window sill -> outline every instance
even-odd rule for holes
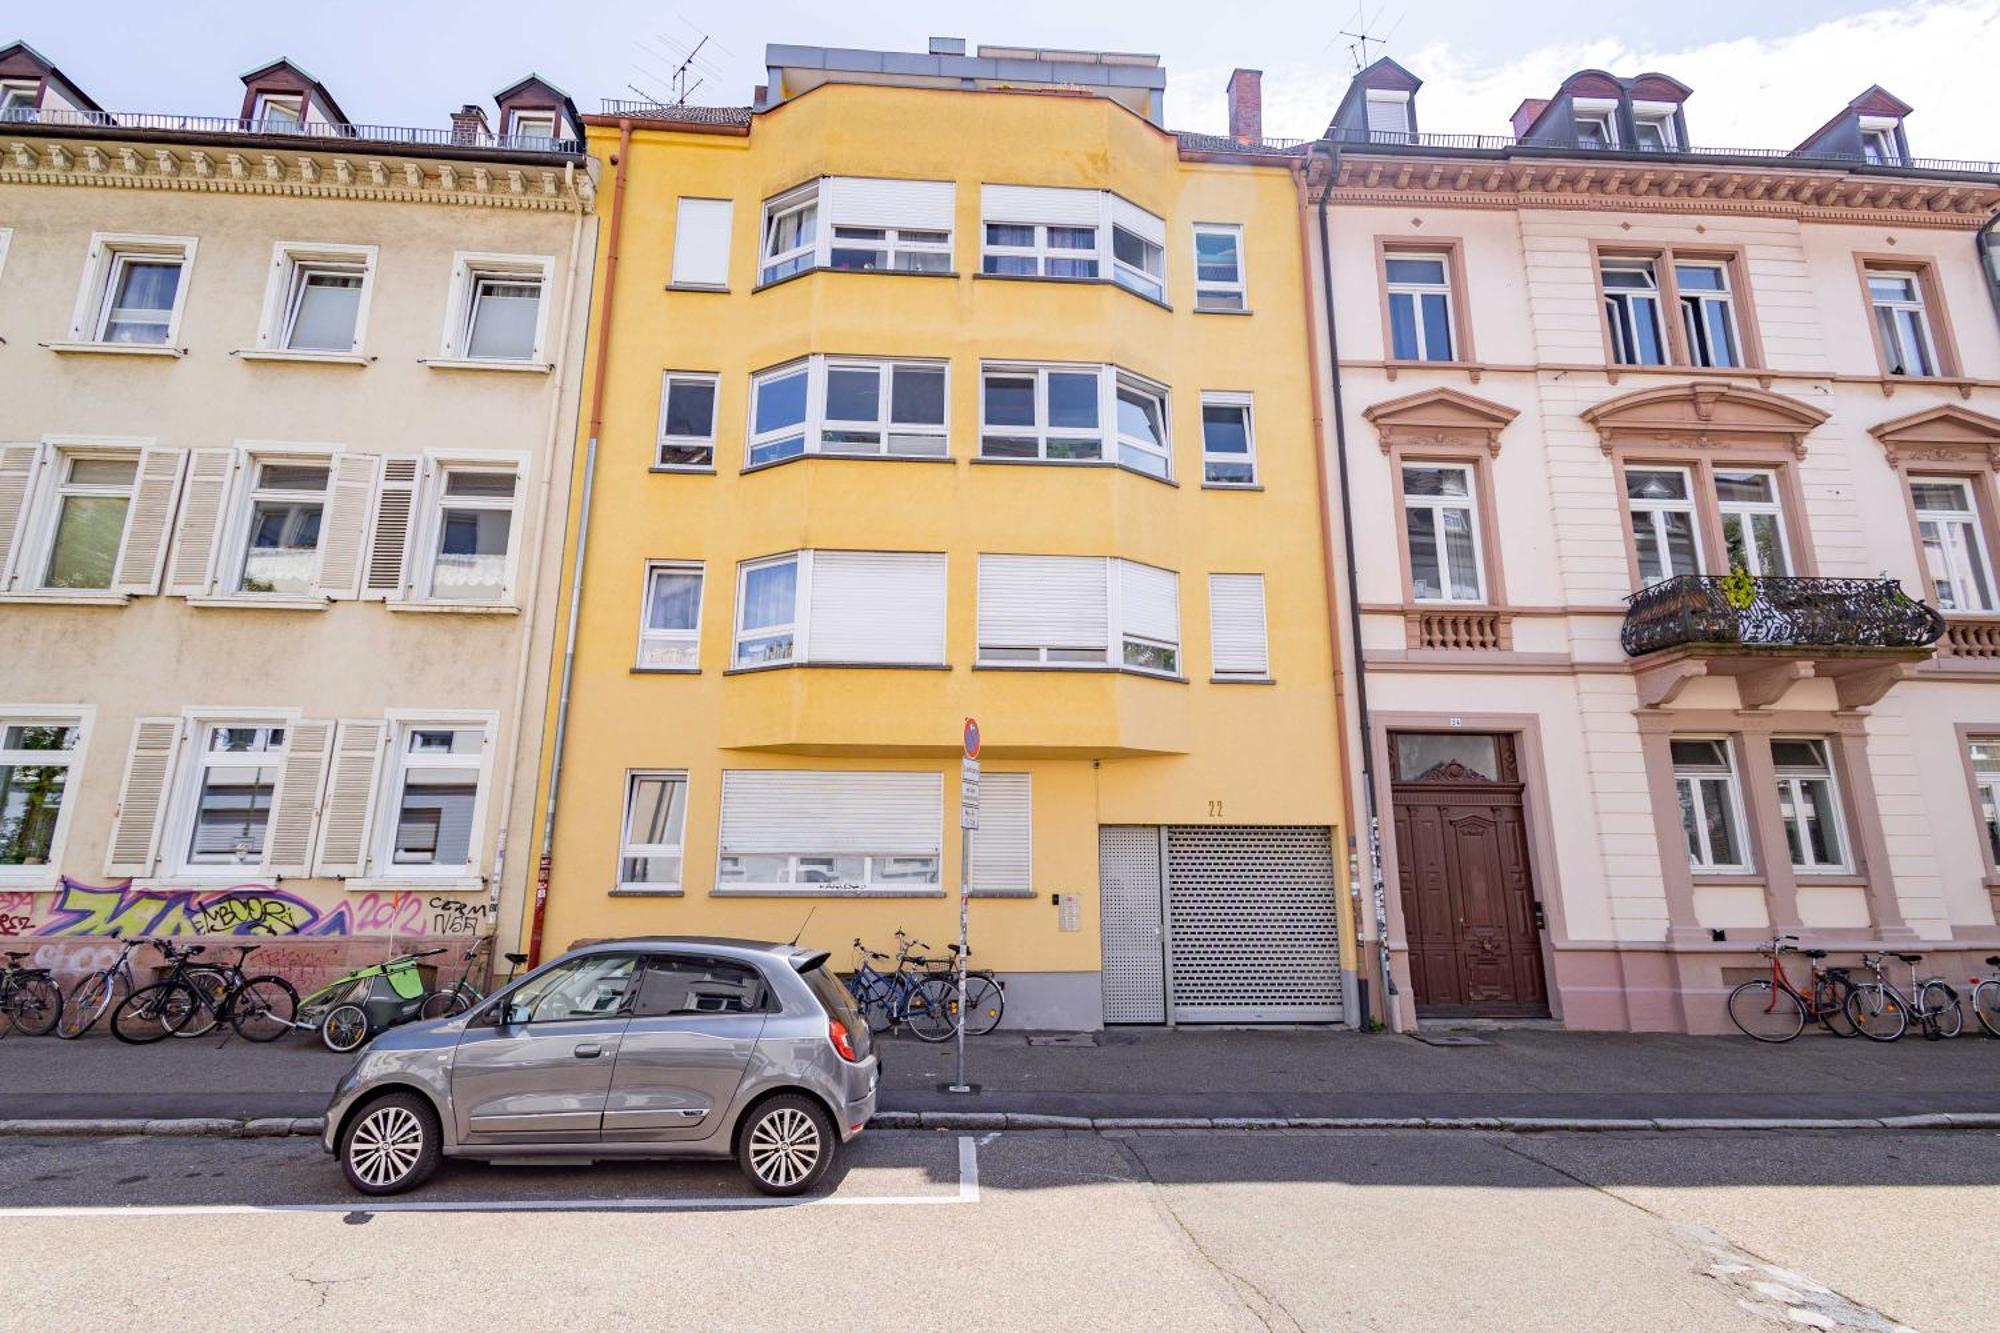
[[[1765,889],[1768,884],[1763,876],[1736,871],[1706,871],[1691,868],[1691,878],[1696,887],[1752,888]]]
[[[1173,307],[1163,300],[1138,291],[1109,277],[1067,277],[1021,274],[1000,274],[980,272],[973,275],[976,280],[1011,282],[1023,282],[1078,286],[1107,286],[1116,288],[1159,309],[1171,312]]]
[[[649,471],[656,474],[716,475],[717,470],[714,466],[684,465],[668,465],[656,464],[649,467]]]
[[[961,276],[956,270],[930,271],[892,269],[883,270],[869,269],[848,269],[829,266],[813,266],[778,278],[758,282],[751,290],[753,295],[817,274],[831,273],[868,277],[893,277],[955,279]]]
[[[1039,890],[1031,889],[982,889],[975,886],[969,889],[967,896],[976,899],[988,899],[1030,901],[1039,899],[1041,895]]]
[[[512,604],[434,601],[405,601],[389,600],[384,603],[387,609],[394,612],[434,614],[515,616],[521,614],[521,608]]]
[[[238,349],[231,354],[244,361],[367,366],[378,358],[363,353],[339,353],[324,351],[304,351],[277,349]]]
[[[96,342],[52,342],[41,345],[55,353],[68,355],[102,355],[155,357],[178,359],[186,356],[189,349],[169,345],[100,343]]]
[[[1230,308],[1203,306],[1197,303],[1193,308],[1193,312],[1197,314],[1237,316],[1248,316],[1256,313],[1248,308]]]
[[[753,898],[813,898],[836,899],[880,898],[941,898],[945,896],[942,888],[899,889],[878,887],[846,889],[799,885],[768,888],[715,888],[710,891],[710,897]]]
[[[918,671],[948,672],[953,669],[949,663],[893,663],[814,661],[786,661],[727,668],[721,673],[725,676],[746,675],[778,670],[797,669]]]
[[[1817,871],[1794,868],[1793,873],[1796,887],[1854,888],[1869,888],[1869,881],[1863,876],[1851,870]]]
[[[1170,683],[1189,684],[1189,678],[1179,675],[1124,666],[1092,664],[998,663],[975,662],[971,669],[975,671],[1018,672],[1038,672],[1093,675],[1121,674]]]
[[[681,887],[652,886],[632,886],[620,885],[609,890],[607,896],[615,898],[679,898],[685,896]]]
[[[463,358],[421,358],[419,362],[433,369],[479,371],[531,374],[547,374],[553,372],[554,364],[534,361]]]
[[[1277,683],[1274,678],[1267,676],[1241,676],[1215,675],[1210,677],[1209,683],[1221,685],[1244,685],[1271,686]]]
[[[185,599],[187,606],[209,609],[268,610],[322,612],[330,608],[330,599],[259,598],[250,596],[192,596]]]
[[[628,669],[630,674],[641,675],[670,675],[693,676],[702,674],[702,669],[698,667],[650,667],[635,665]]]
[[[350,878],[344,881],[344,888],[348,891],[402,890],[407,891],[462,891],[482,889],[487,885],[483,876],[461,874],[426,876],[420,873],[400,876],[375,875],[364,878]]]
[[[29,605],[36,604],[82,606],[123,606],[129,604],[132,596],[123,593],[31,592],[0,594],[0,603]]]
[[[726,293],[731,290],[726,284],[686,283],[668,282],[662,290],[677,292]]]
[[[1200,488],[1205,490],[1222,491],[1261,492],[1266,489],[1262,483],[1221,483],[1204,481]]]
[[[1072,460],[984,457],[977,456],[968,460],[976,465],[1019,466],[1035,466],[1065,468],[1118,470],[1154,482],[1178,488],[1181,484],[1171,477],[1162,477],[1117,461],[1088,459]]]
[[[791,464],[815,460],[843,462],[952,464],[958,460],[950,456],[868,454],[810,451],[800,454],[762,462],[746,464],[740,471],[745,475]]]

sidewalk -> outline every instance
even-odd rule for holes
[[[1032,1045],[1024,1034],[1002,1033],[968,1042],[970,1079],[982,1089],[971,1097],[942,1091],[953,1076],[954,1049],[886,1038],[880,1110],[989,1112],[1088,1117],[1306,1118],[1518,1117],[1580,1119],[1736,1118],[1876,1118],[1911,1115],[2000,1113],[2000,1042],[1974,1037],[1935,1043],[1908,1038],[1891,1046],[1808,1034],[1787,1047],[1760,1046],[1746,1039],[1520,1029],[1477,1034],[1486,1045],[1436,1047],[1402,1035],[1287,1030],[1120,1030],[1094,1034],[1095,1046]],[[12,1036],[0,1042],[0,1119],[317,1117],[349,1060],[296,1036],[266,1047],[235,1040],[176,1040],[136,1049],[95,1033],[77,1043]]]

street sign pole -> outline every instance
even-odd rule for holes
[[[956,1047],[956,1079],[946,1090],[953,1093],[969,1094],[976,1090],[967,1079],[965,1028],[969,949],[969,888],[974,829],[978,827],[981,735],[976,719],[968,718],[964,722],[961,794],[961,854],[959,908],[959,948],[957,960]]]

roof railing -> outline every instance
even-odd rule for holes
[[[314,144],[345,142],[455,147],[473,151],[495,150],[574,154],[583,152],[581,141],[540,135],[469,135],[453,127],[430,128],[286,121],[268,118],[198,116],[143,112],[111,112],[26,108],[0,109],[0,127],[31,124],[92,129],[143,131],[168,134],[241,135],[302,140]]]
[[[1892,161],[1873,159],[1864,154],[1787,149],[1684,146],[1669,148],[1572,142],[1555,136],[1518,137],[1502,135],[1451,134],[1335,129],[1325,136],[1329,141],[1350,146],[1401,147],[1486,152],[1514,150],[1573,152],[1619,158],[1713,158],[1800,165],[1892,170],[1905,169],[1979,175],[2000,175],[2000,161],[1961,160],[1913,157]]]

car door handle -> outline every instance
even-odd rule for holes
[[[579,1043],[574,1049],[574,1055],[581,1059],[594,1059],[599,1057],[602,1052],[601,1044],[594,1042]]]

